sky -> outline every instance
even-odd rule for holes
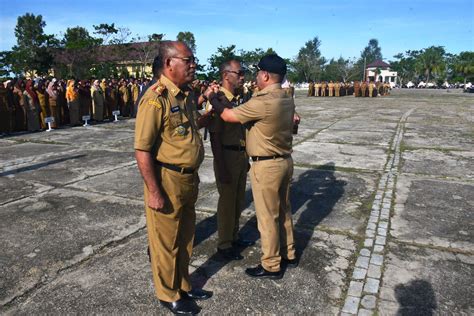
[[[225,47],[234,44],[240,49],[248,50],[273,48],[283,58],[294,58],[302,46],[316,36],[321,40],[321,54],[328,59],[342,57],[347,58],[358,57],[371,38],[378,39],[384,59],[392,61],[395,54],[409,50],[418,50],[434,45],[444,46],[447,52],[456,54],[462,51],[474,51],[474,0],[401,0],[355,1],[285,0],[242,0],[238,1],[194,0],[117,1],[103,0],[58,1],[50,0],[34,1],[26,0],[20,1],[0,0],[0,51],[9,50],[16,42],[14,31],[18,17],[27,13],[41,15],[46,23],[45,34],[57,34],[60,38],[68,27],[83,26],[92,33],[94,24],[107,23],[130,29],[133,37],[144,36],[154,33],[165,33],[165,39],[173,40],[180,31],[191,31],[195,36],[197,48],[196,54],[202,64],[221,46]]]

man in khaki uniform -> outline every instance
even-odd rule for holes
[[[318,97],[320,96],[321,83],[318,80],[315,84],[315,96]]]
[[[363,81],[360,86],[361,91],[361,95],[362,97],[366,97],[367,89],[367,82],[365,81]]]
[[[195,314],[201,310],[192,299],[206,299],[211,297],[213,293],[200,289],[193,289],[190,283],[188,268],[192,251],[195,227],[195,203],[197,199],[199,179],[197,171],[204,158],[202,139],[198,131],[197,99],[188,84],[194,80],[196,65],[192,52],[183,42],[163,41],[160,45],[154,67],[158,81],[148,89],[140,100],[136,121],[134,146],[137,163],[145,183],[144,192],[150,257],[156,294],[162,305],[166,307],[176,314]]]
[[[321,97],[325,97],[326,95],[327,82],[323,81],[322,83],[321,81]]]
[[[224,121],[244,124],[249,123],[253,124],[247,135],[246,149],[253,162],[250,173],[259,231],[261,236],[262,250],[261,264],[253,268],[247,268],[246,272],[250,277],[278,279],[282,277],[281,263],[291,266],[297,266],[293,233],[293,226],[289,196],[290,183],[293,172],[293,161],[291,157],[292,147],[292,132],[294,121],[295,106],[294,100],[281,89],[281,84],[287,69],[285,61],[275,53],[262,57],[258,64],[257,83],[260,91],[243,105],[232,109],[224,108],[226,99],[216,94],[209,94],[210,101],[213,105],[216,112],[221,113],[221,117]]]
[[[307,96],[310,97],[315,95],[315,91],[314,90],[315,86],[313,80],[309,80],[308,88],[308,92]]]
[[[333,97],[334,95],[334,84],[331,80],[328,84],[328,93],[329,97]]]
[[[216,114],[209,129],[212,149],[214,157],[214,168],[219,197],[217,209],[218,237],[218,253],[226,259],[231,260],[239,260],[243,259],[237,247],[247,247],[253,245],[254,242],[238,238],[239,220],[245,198],[245,191],[248,166],[248,157],[245,151],[245,129],[240,123],[226,123]],[[220,73],[222,85],[220,90],[231,103],[235,106],[239,105],[239,97],[235,93],[243,86],[244,80],[244,72],[239,61],[235,60],[230,60],[223,63],[220,67]]]
[[[374,95],[373,96],[375,85],[376,84],[372,81],[371,80],[368,84],[369,97],[373,97]]]
[[[355,97],[359,97],[360,95],[360,85],[359,81],[355,81],[354,84],[354,95]]]
[[[340,97],[341,83],[337,81],[336,81],[334,85],[335,93],[335,95],[336,97]]]

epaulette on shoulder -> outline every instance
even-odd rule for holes
[[[166,86],[159,81],[149,88],[153,91],[159,96],[161,96],[166,90],[167,89]]]

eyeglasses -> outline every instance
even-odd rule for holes
[[[184,57],[172,56],[174,57],[170,57],[173,58],[180,59],[187,64],[191,64],[196,62],[196,58],[193,56],[188,57]]]
[[[244,76],[245,74],[246,73],[242,70],[238,71],[226,70],[225,72],[233,73],[238,75],[239,76]]]

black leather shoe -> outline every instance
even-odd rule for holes
[[[291,259],[285,259],[283,257],[281,261],[284,266],[288,268],[296,268],[298,266],[299,262],[297,258]]]
[[[252,277],[257,278],[279,279],[280,279],[284,276],[283,275],[281,271],[276,272],[272,272],[265,270],[259,263],[259,265],[253,268],[248,268],[245,270],[246,274]]]
[[[199,313],[201,309],[200,308],[193,300],[189,300],[182,298],[174,302],[170,302],[162,301],[160,300],[161,305],[162,305],[170,310],[173,314],[186,315],[195,315]]]
[[[220,255],[224,258],[228,260],[242,260],[243,258],[243,256],[233,248],[231,247],[232,248],[220,249],[218,247],[217,253]]]
[[[255,245],[255,241],[242,239],[237,239],[236,241],[232,242],[232,245],[235,247],[249,247]]]
[[[187,292],[182,291],[182,297],[186,297],[190,299],[199,300],[204,300],[208,299],[212,297],[213,293],[212,291],[207,291],[203,289],[197,288],[193,288],[191,291]]]

